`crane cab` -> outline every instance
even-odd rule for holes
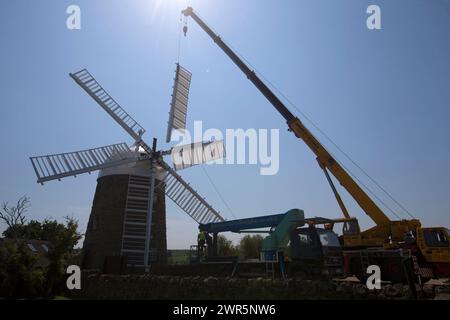
[[[312,224],[307,227],[301,228],[297,228],[291,231],[290,238],[290,248],[291,260],[288,273],[292,276],[299,273],[311,276],[341,276],[343,273],[343,252],[337,235],[331,230],[327,228],[319,228]]]

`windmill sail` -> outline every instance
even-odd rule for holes
[[[172,99],[170,112],[169,117],[167,132],[166,142],[170,142],[173,129],[174,130],[184,130],[186,127],[186,119],[188,103],[188,98],[190,86],[192,75],[189,71],[177,64],[176,74],[173,89]]]
[[[207,203],[205,199],[198,194],[189,184],[168,165],[164,162],[160,160],[159,163],[167,172],[159,187],[164,183],[166,195],[186,213],[193,219],[200,224],[215,222],[226,221],[212,206]]]
[[[225,154],[224,145],[224,140],[218,141],[202,142],[179,146],[173,148],[171,154],[175,170],[184,169],[196,165],[205,163],[222,158],[223,158]]]
[[[38,179],[38,183],[59,179],[70,176],[75,176],[84,173],[91,172],[105,168],[126,164],[144,159],[141,155],[130,150],[126,143],[121,143],[112,145],[91,149],[66,153],[33,157],[30,158],[34,169]]]
[[[137,141],[141,141],[141,136],[145,133],[145,129],[124,110],[106,91],[95,79],[88,71],[86,68],[82,70],[74,73],[70,73],[70,75],[80,87],[82,87],[105,111],[124,129]]]
[[[143,156],[130,150],[126,144],[115,145],[88,150],[69,153],[31,158],[32,163],[38,177],[38,182],[42,183],[48,181],[74,175],[142,160],[149,159],[154,155],[153,150],[140,138],[146,130],[124,110],[106,91],[87,70],[84,69],[70,75],[113,119],[135,139],[137,145],[141,146],[148,155]],[[224,221],[223,217],[210,205],[159,156],[156,160],[163,169],[167,172],[162,182],[165,186],[166,195],[198,223]],[[188,97],[191,78],[191,73],[179,65],[177,66],[168,131],[168,141],[173,129],[185,129]],[[208,155],[201,155],[202,162],[216,159],[215,153],[220,154],[220,146],[215,144],[209,145],[214,147],[212,151],[207,149],[209,144],[201,144],[195,151],[200,150]],[[187,160],[182,166],[188,167]],[[161,156],[169,153],[161,152]],[[222,157],[223,155],[223,141],[222,143]],[[192,160],[196,157],[193,153]],[[115,151],[112,154],[111,148]]]

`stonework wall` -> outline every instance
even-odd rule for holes
[[[100,177],[97,181],[97,185],[83,246],[82,269],[95,269],[102,270],[104,262],[105,256],[121,256],[123,226],[125,209],[128,190],[129,175],[109,175]],[[155,190],[156,196],[156,200],[153,211],[150,247],[156,249],[157,261],[152,263],[159,265],[167,263],[166,217],[165,206],[165,196],[164,189]],[[154,184],[157,185],[158,181]]]
[[[244,279],[213,277],[183,277],[171,276],[137,275],[116,276],[110,275],[82,275],[82,289],[69,292],[70,297],[76,299],[218,299],[264,299],[285,300],[300,299],[304,300],[319,299],[342,299],[403,300],[411,298],[409,287],[400,284],[390,285],[383,285],[381,290],[368,290],[366,286],[360,283],[336,281],[327,281],[296,279],[270,279],[266,278]],[[423,289],[418,288],[418,299],[438,299],[444,295],[450,293],[450,285],[435,287],[427,284]]]
[[[157,261],[153,263],[157,265],[162,265],[167,263],[167,246],[166,223],[166,214],[165,195],[165,191],[163,186],[155,191],[156,199],[156,203],[154,203],[152,223],[150,247],[156,249]],[[155,185],[159,184],[159,180],[155,180]]]
[[[98,179],[91,212],[84,240],[83,249],[82,268],[89,269],[102,269],[105,256],[119,256],[121,250],[123,226],[124,213],[128,188],[128,175],[114,175],[112,176],[105,176]]]

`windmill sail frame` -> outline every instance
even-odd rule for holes
[[[74,73],[70,73],[70,75],[80,87],[84,89],[119,125],[123,128],[137,141],[141,140],[142,135],[145,133],[145,129],[121,107],[96,80],[87,69],[82,69],[82,70]]]
[[[147,156],[143,156],[130,150],[126,143],[121,143],[90,149],[58,154],[30,157],[31,162],[38,178],[37,182],[42,184],[47,181],[58,180],[65,177],[74,176],[84,173],[88,173],[106,168],[117,166],[147,159]]]
[[[42,184],[49,181],[91,172],[107,168],[149,159],[154,167],[154,161],[167,172],[162,182],[167,186],[166,195],[179,206],[182,210],[199,223],[205,223],[226,220],[178,174],[163,159],[163,155],[168,155],[170,151],[156,152],[141,139],[146,130],[120,106],[97,81],[86,68],[74,73],[70,73],[71,78],[99,104],[135,141],[135,145],[141,146],[146,153],[134,152],[124,143],[84,150],[58,154],[30,157],[33,167],[38,178],[37,182]],[[189,71],[177,64],[176,77],[175,81],[170,124],[168,128],[168,138],[173,130],[185,128],[189,88],[192,75]],[[211,142],[200,143],[202,153],[207,146],[211,146]],[[184,117],[182,123],[178,122],[180,113],[184,111]],[[206,157],[202,156],[202,161],[212,161],[211,155]]]
[[[179,170],[188,168],[197,165],[220,159],[225,156],[224,140],[220,140],[218,141],[200,142],[184,145],[174,147],[171,151],[172,162],[175,170]]]
[[[179,64],[177,64],[175,79],[174,83],[172,96],[171,107],[169,114],[169,119],[168,123],[166,141],[167,143],[171,141],[171,137],[173,130],[178,130],[182,132],[186,129],[186,121],[188,104],[190,85],[193,74]]]

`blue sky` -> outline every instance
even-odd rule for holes
[[[85,229],[96,185],[96,173],[38,186],[28,156],[77,150],[131,140],[69,77],[68,73],[87,67],[126,110],[147,129],[146,138],[158,137],[163,148],[172,84],[178,48],[180,10],[188,3],[230,44],[285,94],[343,149],[427,226],[450,225],[449,169],[450,104],[450,0],[408,0],[386,1],[343,0],[339,1],[185,0],[136,0],[0,1],[1,120],[0,131],[1,167],[0,200],[13,202],[24,193],[32,198],[29,219],[57,218],[72,214],[80,220],[81,228]],[[193,73],[187,128],[192,128],[193,120],[203,120],[205,128],[280,128],[280,172],[274,176],[260,176],[258,165],[205,167],[238,218],[284,212],[292,208],[303,208],[307,216],[341,217],[340,212],[327,183],[312,154],[303,143],[287,132],[282,118],[222,52],[193,21],[189,21],[188,38],[181,38],[181,63]],[[196,238],[196,224],[168,200],[168,248],[187,248]],[[181,174],[228,219],[233,218],[209,182],[201,167],[184,170]],[[379,4],[382,14],[382,30],[371,31],[366,28],[366,7],[371,4]],[[70,31],[66,27],[66,9],[72,3],[81,7],[82,29]],[[363,181],[375,189],[330,143],[305,120],[307,125],[327,147]],[[373,224],[342,190],[342,195],[352,215],[358,217],[363,228]],[[391,207],[396,208],[387,198],[382,197]]]

